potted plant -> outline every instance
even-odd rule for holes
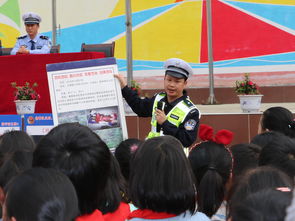
[[[132,80],[131,83],[131,89],[137,92],[138,96],[140,96],[141,90],[140,84],[134,80]]]
[[[241,81],[236,81],[236,85],[235,90],[239,95],[238,95],[240,102],[241,108],[244,113],[247,113],[258,112],[261,105],[261,100],[263,95],[260,94],[258,85],[252,81],[250,79],[249,73],[245,73],[244,75],[244,79]]]
[[[12,82],[11,85],[14,89],[15,87],[14,96],[14,101],[16,105],[16,108],[17,114],[23,115],[24,114],[30,114],[35,112],[35,106],[36,102],[40,97],[40,96],[35,90],[35,89],[38,85],[36,82],[31,85],[29,82],[24,82],[26,83],[22,86],[18,86],[16,82]]]

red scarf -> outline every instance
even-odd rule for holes
[[[178,215],[172,214],[171,214],[164,212],[155,212],[151,210],[147,209],[142,209],[144,210],[137,209],[129,214],[128,219],[128,220],[134,218],[151,219],[160,219],[169,218],[177,216]]]
[[[83,215],[75,219],[77,220],[74,221],[110,221],[114,220],[119,221],[125,221],[128,216],[130,213],[130,208],[128,204],[126,203],[121,202],[120,205],[117,210],[111,213],[102,214],[101,211],[100,212],[97,208],[93,213]]]
[[[75,221],[104,221],[103,215],[100,211],[96,209],[93,213],[89,214],[87,214],[80,216],[75,219]]]

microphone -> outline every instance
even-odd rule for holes
[[[157,105],[157,109],[164,111],[165,103],[166,102],[160,101],[159,101]]]
[[[157,103],[157,109],[164,111],[165,103],[166,102],[160,101]],[[157,122],[157,126],[156,131],[159,133],[161,130],[161,124],[160,126]]]

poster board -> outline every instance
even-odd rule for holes
[[[107,144],[110,149],[114,149],[122,141],[128,138],[123,102],[120,85],[117,79],[115,79],[114,74],[118,74],[118,70],[115,58],[110,57],[106,58],[78,61],[53,64],[47,64],[47,73],[52,111],[54,125],[71,122],[77,122],[87,126],[100,136],[103,141]]]
[[[54,127],[52,114],[48,113],[38,113],[34,114],[25,114],[24,117],[24,131],[26,131],[29,135],[34,136],[43,136],[45,135]]]
[[[22,120],[21,115],[0,115],[0,135],[5,134],[3,133],[8,132],[14,130],[18,130],[18,131],[22,130]]]

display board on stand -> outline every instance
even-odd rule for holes
[[[114,74],[118,74],[118,70],[115,58],[111,58],[96,59],[62,63],[52,64],[47,64],[47,72],[54,125],[70,122],[78,122],[89,127],[101,137],[111,149],[117,147],[120,142],[128,137],[121,90],[118,80],[114,78]]]

